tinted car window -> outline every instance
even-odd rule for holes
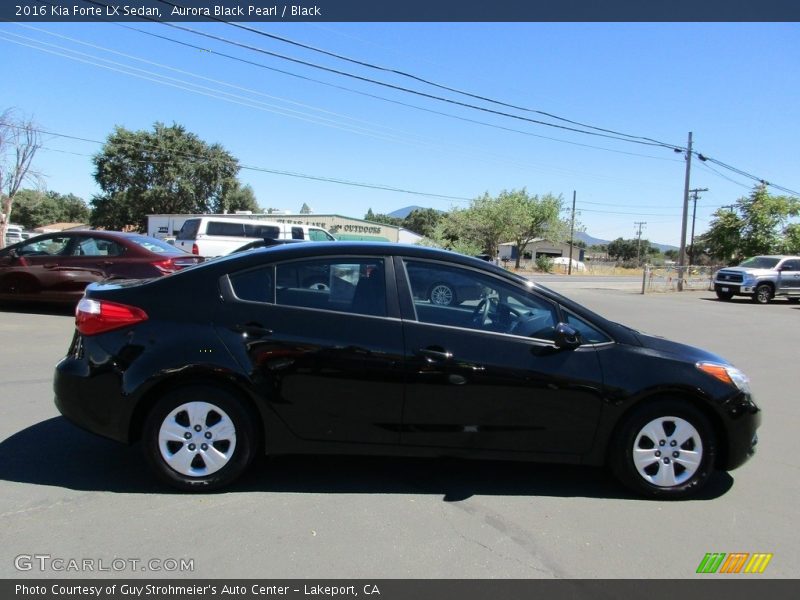
[[[319,309],[377,316],[386,316],[386,296],[384,272],[382,259],[362,258],[336,258],[299,261],[277,265],[276,270],[276,303],[280,305]]]
[[[230,278],[235,295],[240,299],[249,301],[270,303],[274,302],[274,268],[270,267],[255,269],[234,274]]]
[[[800,260],[791,259],[784,262],[781,266],[782,269],[786,271],[800,271]]]
[[[238,223],[218,221],[209,221],[205,230],[207,235],[216,236],[241,237],[245,237],[244,228],[242,224]]]
[[[191,240],[196,239],[200,224],[200,219],[189,219],[185,221],[176,237],[177,240]]]
[[[166,242],[153,238],[141,236],[127,238],[132,242],[151,252],[158,254],[174,254],[179,251],[175,246],[171,245]]]
[[[119,256],[124,252],[124,248],[116,242],[100,238],[90,237],[84,237],[77,240],[77,242],[73,247],[71,253],[74,256]]]
[[[245,232],[245,237],[258,237],[268,239],[277,239],[280,234],[280,229],[276,226],[255,224],[247,224],[244,226]]]
[[[406,261],[406,269],[413,292],[416,315],[419,321],[433,324],[468,328],[549,340],[553,340],[555,326],[558,321],[556,307],[550,302],[522,287],[467,269],[456,268],[433,263]],[[437,296],[424,292],[431,281],[447,283],[459,299],[458,303],[445,304],[437,301]],[[480,290],[479,296],[469,299],[461,299],[476,290]]]
[[[610,338],[599,330],[582,319],[571,313],[566,312],[566,322],[579,332],[582,341],[586,343],[590,343],[594,344],[610,342]]]
[[[292,237],[292,239],[298,239],[300,240],[305,239],[304,232],[302,228],[303,227],[292,227],[291,231]]]
[[[52,237],[38,240],[21,246],[17,251],[20,256],[51,255],[61,255],[65,252],[70,241],[70,238],[66,236],[54,236]]]

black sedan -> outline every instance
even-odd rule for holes
[[[624,485],[648,497],[677,498],[696,494],[715,469],[736,469],[753,453],[760,413],[750,394],[747,377],[723,359],[708,352],[644,334],[605,319],[562,296],[478,259],[423,247],[339,242],[279,246],[235,254],[157,280],[91,284],[77,307],[75,336],[55,375],[56,406],[78,426],[127,444],[141,439],[147,460],[162,480],[183,490],[202,491],[222,487],[240,476],[258,453],[358,453],[450,456],[608,465]],[[462,280],[483,291],[479,298],[446,306],[412,292],[424,281]],[[325,274],[326,284],[309,288],[305,283],[308,273]]]

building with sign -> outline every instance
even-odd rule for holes
[[[177,235],[185,220],[192,217],[207,216],[237,218],[246,218],[283,223],[309,225],[325,229],[341,241],[377,241],[415,244],[421,240],[422,236],[401,227],[334,214],[290,214],[282,213],[260,214],[195,215],[189,214],[166,214],[148,215],[147,235],[161,239],[173,238]]]

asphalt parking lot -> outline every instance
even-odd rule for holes
[[[268,460],[223,494],[185,495],[157,486],[146,470],[138,448],[123,447],[74,428],[60,417],[52,402],[52,368],[66,350],[72,333],[72,316],[62,311],[23,311],[6,307],[0,314],[0,577],[102,577],[418,578],[692,578],[706,552],[763,552],[775,555],[762,577],[795,577],[800,551],[795,502],[800,493],[800,469],[794,459],[800,422],[796,387],[800,307],[780,300],[761,307],[742,300],[722,304],[705,291],[640,296],[631,289],[597,289],[555,281],[549,284],[604,315],[645,331],[706,348],[725,356],[749,375],[764,416],[757,455],[741,469],[716,476],[701,499],[678,502],[646,501],[630,496],[602,470],[582,467],[417,459],[284,457]],[[52,562],[17,558],[35,555],[93,561],[95,572],[55,570]],[[182,558],[192,562],[193,570],[171,570]]]

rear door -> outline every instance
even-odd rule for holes
[[[779,282],[779,291],[784,294],[791,295],[800,295],[800,259],[788,259],[783,262],[779,268],[780,275]]]
[[[219,334],[239,362],[246,367],[259,393],[296,437],[310,441],[398,444],[404,387],[402,323],[398,316],[391,263],[385,264],[384,258],[359,256],[304,259],[268,265],[230,274],[223,282],[224,304],[216,321]]]

